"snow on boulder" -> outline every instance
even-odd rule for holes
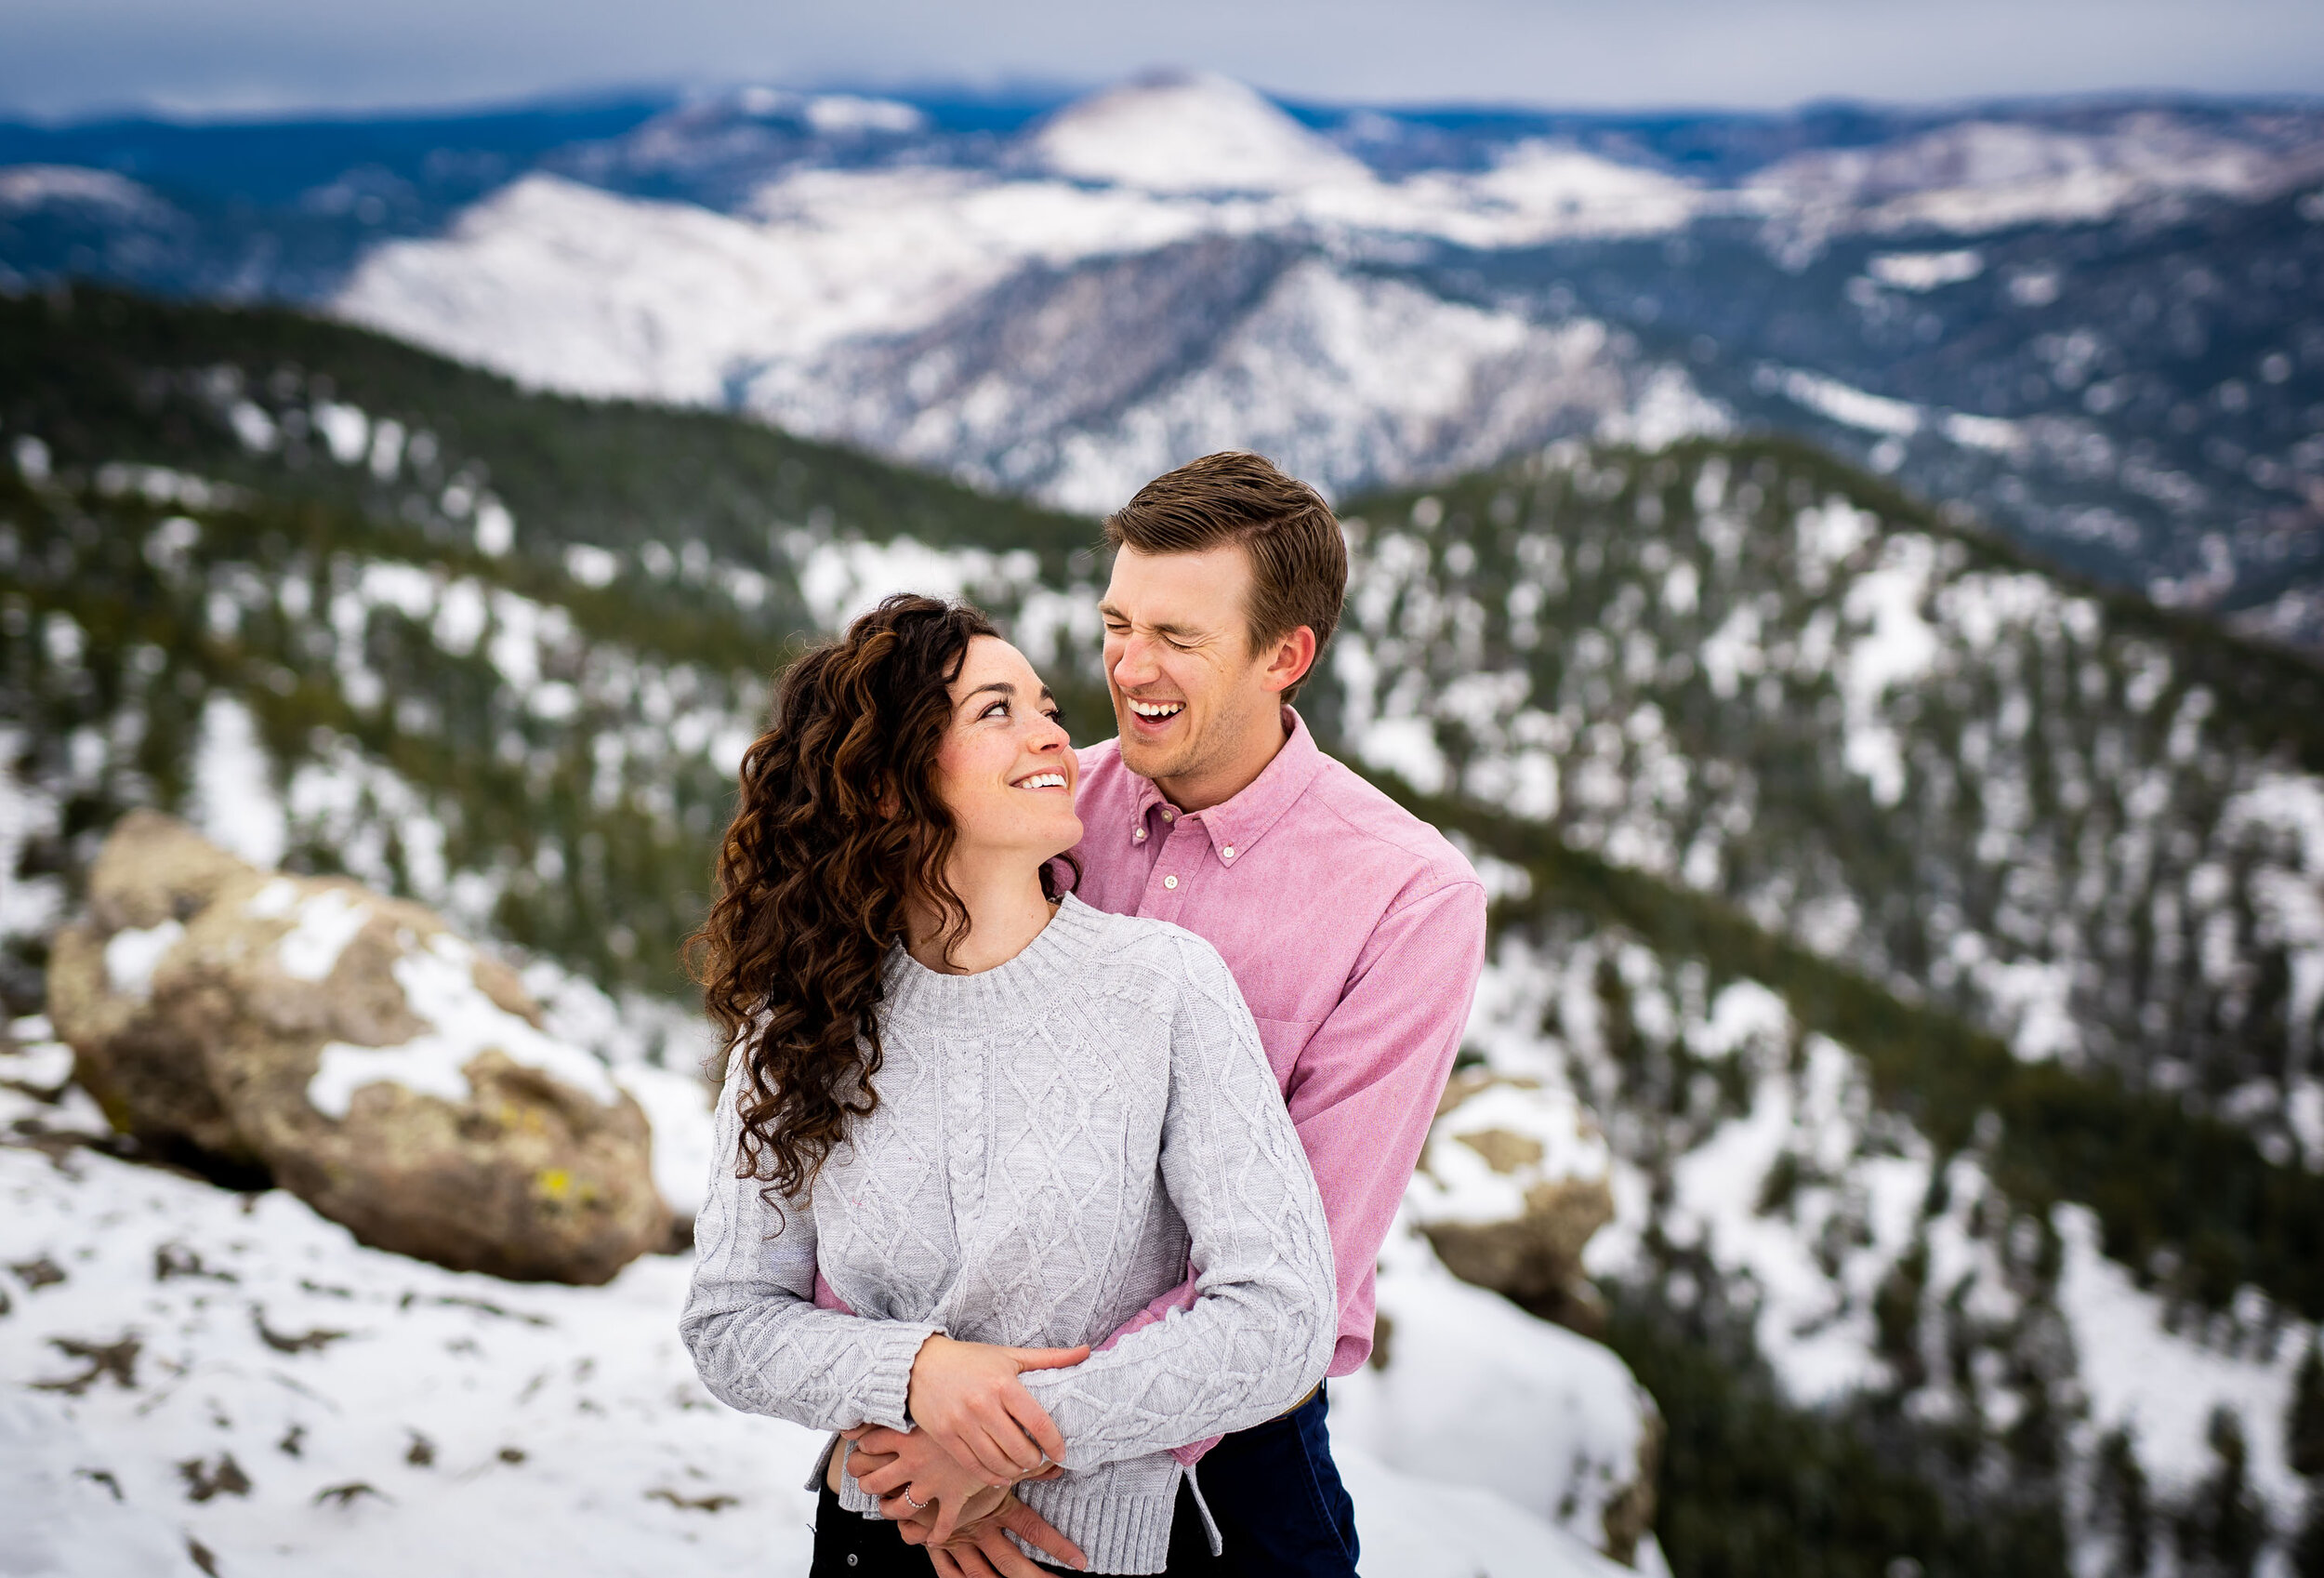
[[[654,1187],[647,1117],[601,1061],[543,1030],[540,1010],[508,966],[477,950],[420,905],[379,896],[347,880],[278,876],[236,860],[168,816],[139,811],[117,826],[90,871],[90,920],[57,934],[48,977],[55,1033],[74,1047],[77,1074],[116,1125],[157,1148],[263,1172],[369,1244],[447,1266],[510,1278],[598,1283],[670,1236],[670,1213]]]
[[[1581,1270],[1581,1253],[1590,1238],[1613,1216],[1609,1150],[1591,1118],[1569,1091],[1474,1068],[1454,1078],[1445,1094],[1406,1200],[1413,1219],[1455,1276],[1507,1296],[1537,1313],[1593,1335],[1603,1325],[1603,1307]]]

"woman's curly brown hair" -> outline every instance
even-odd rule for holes
[[[687,948],[728,1055],[745,1059],[735,1176],[758,1178],[784,1195],[803,1196],[850,1122],[874,1111],[882,1051],[878,1015],[884,955],[905,935],[907,907],[917,894],[945,918],[942,935],[946,953],[968,932],[969,913],[944,876],[957,833],[937,786],[937,754],[951,717],[949,691],[973,638],[999,633],[982,613],[965,604],[909,594],[892,596],[852,623],[843,637],[803,654],[779,678],[771,725],[744,754],[738,803],[717,863],[719,896]],[[1051,869],[1043,868],[1043,885],[1056,897]]]

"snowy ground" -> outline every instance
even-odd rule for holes
[[[674,1326],[691,1266],[683,1256],[640,1259],[603,1289],[508,1283],[364,1249],[284,1192],[245,1196],[71,1146],[27,1144],[33,1131],[101,1133],[101,1121],[76,1092],[53,1104],[28,1094],[63,1078],[62,1050],[50,1043],[0,1059],[0,1118],[19,1142],[0,1151],[0,1572],[97,1578],[193,1575],[202,1562],[225,1578],[498,1574],[520,1568],[609,1577],[691,1570],[777,1573],[806,1571],[812,1500],[799,1486],[820,1443],[808,1430],[725,1410],[700,1388]],[[1423,1578],[1604,1578],[1620,1571],[1552,1525],[1487,1491],[1434,1484],[1386,1466],[1350,1440],[1341,1447],[1371,1573]]]

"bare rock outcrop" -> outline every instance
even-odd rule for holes
[[[1591,1237],[1613,1217],[1609,1150],[1588,1112],[1566,1091],[1472,1069],[1454,1077],[1440,1104],[1410,1199],[1417,1219],[1446,1266],[1463,1280],[1499,1292],[1533,1312],[1591,1336],[1604,1334],[1604,1306],[1581,1268],[1581,1253]]]
[[[1604,1334],[1605,1306],[1584,1272],[1581,1255],[1591,1238],[1613,1218],[1612,1154],[1591,1115],[1571,1092],[1527,1079],[1472,1069],[1455,1076],[1443,1095],[1406,1207],[1446,1268],[1462,1280],[1500,1293],[1529,1312],[1591,1339]],[[1631,1381],[1634,1402],[1618,1452],[1592,1461],[1584,1501],[1594,1509],[1598,1547],[1616,1560],[1629,1565],[1653,1525],[1664,1425],[1650,1398]],[[1570,1482],[1563,1496],[1576,1499]]]
[[[651,1180],[651,1135],[645,1116],[597,1059],[544,1033],[539,1010],[507,966],[479,951],[422,906],[376,895],[348,880],[295,878],[248,867],[166,816],[137,811],[118,824],[90,872],[89,921],[59,931],[51,953],[49,1018],[75,1053],[76,1073],[117,1127],[161,1149],[265,1173],[373,1246],[502,1277],[597,1283],[667,1238],[669,1216]]]

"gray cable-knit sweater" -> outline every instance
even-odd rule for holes
[[[1199,1299],[1075,1367],[1023,1375],[1065,1438],[1064,1476],[1021,1488],[1023,1498],[1084,1549],[1095,1572],[1150,1573],[1163,1569],[1181,1467],[1167,1449],[1264,1422],[1298,1400],[1321,1379],[1333,1348],[1335,1293],[1330,1243],[1320,1199],[1248,1008],[1213,948],[1173,924],[1100,912],[1068,895],[1036,941],[1005,965],[970,975],[937,975],[895,949],[886,964],[878,1107],[829,1158],[805,1208],[772,1209],[756,1181],[735,1178],[737,1075],[721,1094],[711,1187],[696,1224],[697,1264],[680,1330],[707,1387],[733,1407],[831,1430],[872,1423],[904,1429],[910,1365],[927,1334],[1012,1346],[1096,1345],[1195,1269]],[[855,1315],[814,1305],[816,1270]],[[850,1479],[850,1506],[873,1506]]]

